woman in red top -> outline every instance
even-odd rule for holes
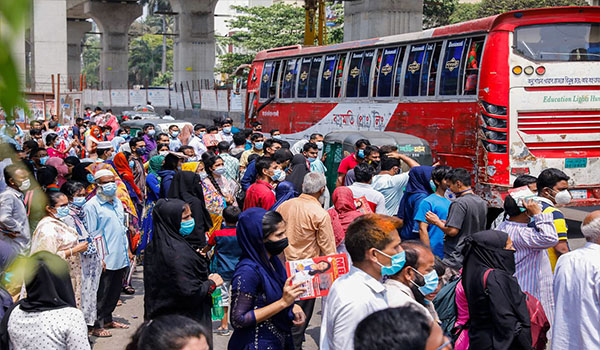
[[[334,192],[332,198],[334,206],[328,210],[328,212],[331,218],[335,237],[336,247],[338,247],[343,243],[347,229],[352,221],[363,214],[356,208],[352,191],[347,186],[337,187]]]

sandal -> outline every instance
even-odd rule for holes
[[[116,306],[122,306],[123,304],[122,300],[119,299]]]
[[[219,327],[216,331],[217,334],[220,335],[227,336],[231,334],[230,330],[228,329]]]
[[[125,286],[124,288],[123,286],[123,292],[126,294],[131,295],[135,293],[135,289],[133,287],[129,286]]]
[[[128,329],[129,327],[128,325],[114,321],[113,322],[106,324],[105,325],[106,328],[125,329]]]
[[[112,337],[112,335],[110,332],[103,328],[98,328],[100,329],[94,329],[91,331],[91,335],[96,337],[103,338]]]

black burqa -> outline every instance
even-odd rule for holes
[[[160,199],[156,204],[152,212],[153,224],[153,237],[145,250],[144,263],[144,307],[146,320],[168,314],[177,314],[186,316],[198,321],[207,329],[211,329],[211,313],[212,299],[209,291],[213,282],[208,280],[208,260],[195,251],[179,232],[185,203],[177,199]]]
[[[469,334],[470,348],[481,350],[492,349],[496,350],[511,349],[532,349],[532,344],[530,318],[526,303],[526,296],[521,290],[517,280],[513,275],[515,271],[514,251],[504,249],[509,235],[503,231],[489,230],[476,233],[466,239],[465,246],[463,251],[464,259],[462,281],[469,307],[470,323]],[[484,274],[488,269],[492,269],[487,278],[487,289],[483,285]]]
[[[200,177],[195,173],[187,171],[177,171],[173,178],[172,182],[167,195],[167,198],[179,199],[190,205],[192,216],[195,220],[195,227],[192,233],[184,239],[193,246],[199,248],[203,248],[206,244],[206,234],[213,225],[210,215],[205,206],[204,195]]]
[[[302,186],[304,179],[305,175],[309,173],[311,168],[307,165],[307,161],[303,154],[296,154],[292,159],[290,164],[291,170],[291,174],[286,177],[286,181],[291,182],[294,186],[297,193],[302,193]]]
[[[34,254],[29,258],[32,268],[30,271],[33,275],[25,277],[25,283],[27,294],[27,298],[23,299],[6,312],[0,326],[0,338],[1,340],[0,349],[9,349],[10,338],[8,332],[8,321],[12,312],[16,306],[20,306],[21,310],[27,313],[32,312],[40,312],[68,307],[76,307],[76,303],[73,289],[69,273],[69,268],[66,262],[58,256],[46,251],[41,251]]]

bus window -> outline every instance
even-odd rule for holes
[[[320,97],[328,98],[332,96],[332,90],[333,84],[332,84],[334,77],[336,65],[336,55],[326,55],[325,58],[325,62],[321,76],[321,86]]]
[[[406,68],[404,86],[404,96],[419,96],[419,86],[423,60],[427,44],[412,45],[411,47],[408,59],[408,63]]]
[[[371,69],[375,52],[373,51],[366,51],[364,55],[359,81],[359,97],[369,97],[369,86]]]
[[[459,92],[459,76],[465,43],[464,39],[460,40],[449,40],[446,49],[444,58],[442,62],[441,82],[440,95],[457,95]]]
[[[317,97],[317,87],[319,75],[320,68],[322,60],[322,57],[313,57],[311,67],[309,74],[308,89],[308,97],[313,98]]]
[[[381,59],[378,63],[378,68],[376,74],[376,79],[375,83],[376,87],[376,96],[385,97],[391,96],[393,79],[393,69],[399,49],[397,48],[387,48],[380,51]]]
[[[309,56],[308,58],[301,58],[301,65],[298,83],[298,87],[297,98],[307,98],[308,82],[308,78],[312,60]]]
[[[346,54],[341,54],[338,58],[336,65],[336,73],[335,80],[334,93],[334,97],[341,97],[341,92],[342,88],[344,71],[345,67],[346,58]]]
[[[480,62],[483,50],[484,38],[476,38],[471,41],[467,55],[466,65],[465,70],[465,78],[463,94],[466,95],[472,95],[476,94],[477,85]]]
[[[355,52],[351,54],[351,59],[349,69],[347,76],[346,87],[346,97],[358,97],[359,77],[360,79],[362,62],[365,55],[365,52]]]
[[[273,73],[273,69],[274,67],[273,62],[265,62],[263,69],[261,80],[260,91],[260,98],[263,99],[269,98],[269,90],[272,79]]]
[[[427,44],[427,47],[423,61],[422,67],[422,71],[420,87],[420,96],[430,96],[435,95],[435,86],[437,73],[437,69],[439,58],[441,48],[439,43],[433,43],[431,44]]]
[[[296,72],[296,59],[289,59],[284,64],[285,69],[282,76],[281,80],[280,97],[283,98],[292,98],[295,90]]]

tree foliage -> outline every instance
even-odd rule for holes
[[[450,17],[450,23],[456,23],[465,21],[494,15],[510,11],[535,8],[540,8],[562,6],[588,6],[589,4],[584,0],[483,0],[482,2],[473,4],[469,3],[459,3]]]
[[[98,35],[90,34],[86,34],[85,43],[82,52],[83,63],[82,68],[82,74],[84,74],[87,87],[98,87],[99,83],[99,73],[100,57],[101,45],[100,40]]]
[[[454,12],[456,7],[458,3],[458,0],[423,0],[423,28],[426,29],[446,25],[450,23],[450,15]]]
[[[145,34],[131,41],[129,48],[129,80],[130,84],[145,85],[152,83],[164,81],[169,76],[166,74],[161,74],[162,52],[162,35]],[[171,72],[172,77],[173,53],[173,43],[172,39],[167,39],[167,72]]]

